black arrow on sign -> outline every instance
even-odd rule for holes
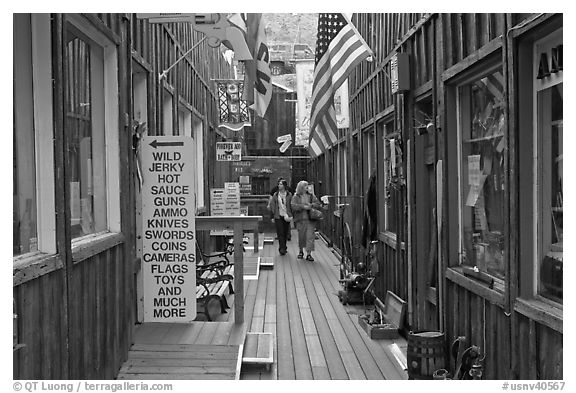
[[[156,140],[155,140],[149,144],[156,149],[159,145],[161,147],[164,146],[183,146],[183,142],[159,142]]]

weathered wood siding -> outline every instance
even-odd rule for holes
[[[69,332],[70,358],[75,360],[71,364],[70,379],[113,379],[127,354],[131,341],[134,318],[134,298],[135,294],[131,260],[125,258],[122,245],[118,245],[90,258],[74,264],[72,281],[69,285],[72,301],[69,305],[69,315],[70,325]]]
[[[18,342],[26,346],[14,352],[13,361],[13,379],[61,379],[68,375],[68,365],[66,361],[67,349],[67,328],[66,321],[67,315],[64,271],[60,269],[13,287],[13,294],[18,323],[17,328]]]
[[[467,336],[469,345],[479,345],[486,355],[484,379],[557,379],[562,378],[562,329],[525,316],[514,310],[520,277],[518,270],[517,200],[517,136],[513,133],[507,137],[508,144],[505,171],[509,175],[505,208],[511,214],[504,220],[509,233],[506,244],[510,267],[505,284],[496,291],[480,289],[463,276],[448,271],[456,262],[457,230],[454,224],[456,198],[454,185],[455,123],[447,120],[454,108],[448,94],[455,76],[461,75],[488,57],[500,58],[502,75],[509,81],[503,91],[510,97],[506,111],[510,127],[515,127],[514,46],[508,40],[513,29],[527,29],[526,24],[535,20],[540,15],[526,14],[356,14],[353,21],[360,33],[375,53],[376,62],[362,62],[349,77],[351,126],[345,133],[340,133],[338,142],[323,155],[309,163],[310,178],[316,177],[336,190],[336,181],[321,169],[325,159],[336,165],[337,151],[345,147],[348,157],[347,173],[348,195],[363,196],[368,186],[369,145],[362,140],[375,136],[378,182],[383,182],[384,137],[390,135],[400,144],[405,183],[399,183],[388,201],[393,210],[394,233],[384,229],[385,187],[378,183],[379,275],[375,287],[379,297],[389,289],[408,302],[407,324],[410,330],[445,330],[448,344],[461,335]],[[408,53],[410,63],[410,91],[396,95],[391,94],[389,60],[395,52]],[[356,245],[361,243],[363,203],[352,205],[349,219]],[[323,222],[321,230],[335,245],[339,245],[339,220],[329,219]],[[425,120],[433,122],[435,129],[432,134],[419,135],[416,126]],[[442,206],[441,229],[438,233],[436,219],[438,195]],[[443,163],[442,182],[437,184],[437,169],[440,159]],[[345,175],[341,168],[330,173]],[[423,119],[420,111],[424,111],[429,119]]]
[[[14,352],[13,379],[113,379],[127,355],[135,325],[137,308],[136,289],[136,274],[140,264],[136,254],[135,193],[135,168],[130,121],[132,117],[132,62],[137,61],[148,73],[148,130],[151,135],[160,134],[162,114],[159,74],[202,38],[185,24],[155,25],[136,19],[135,14],[84,14],[80,17],[116,44],[118,57],[118,105],[121,232],[82,246],[72,246],[69,219],[67,156],[68,136],[65,126],[65,76],[64,41],[68,14],[52,14],[52,65],[54,77],[54,141],[57,253],[30,265],[14,267],[13,293],[18,343],[25,345]],[[215,133],[211,131],[216,121],[216,100],[212,78],[229,78],[231,71],[218,51],[203,44],[171,71],[163,84],[175,94],[174,114],[180,104],[188,107],[204,122],[206,183],[211,179],[212,147]],[[176,127],[179,116],[173,116]],[[204,190],[206,196],[208,188],[207,183]]]
[[[447,281],[446,292],[447,301],[446,306],[446,328],[447,344],[449,345],[459,336],[465,336],[467,345],[475,345],[479,347],[482,354],[485,354],[483,379],[513,379],[511,368],[511,351],[514,344],[510,337],[511,327],[511,318],[500,305],[495,304],[484,298],[451,281]]]

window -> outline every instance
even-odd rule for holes
[[[173,134],[173,112],[172,114],[173,99],[172,94],[165,90],[163,90],[162,111],[162,117],[163,131],[162,135],[170,136],[171,135],[178,135],[178,130]]]
[[[343,150],[342,145],[344,144],[338,144],[334,150],[334,154],[336,157],[336,165],[333,169],[333,178],[335,178],[336,182],[335,195],[342,195],[341,189],[341,185],[342,179],[341,180],[342,166],[342,155],[341,151]]]
[[[204,156],[203,151],[203,136],[202,121],[194,116],[188,108],[182,106],[179,110],[179,124],[180,130],[178,134],[188,136],[193,138],[194,153],[194,182],[196,189],[196,208],[204,206],[204,175],[203,160]]]
[[[505,234],[504,221],[505,214],[504,207],[506,180],[504,169],[504,156],[505,98],[503,92],[503,76],[500,69],[494,69],[486,74],[480,75],[457,87],[458,136],[459,192],[460,263],[504,280],[504,238]]]
[[[270,181],[269,176],[255,176],[253,177],[252,178],[252,194],[255,195],[269,195],[271,187],[270,186]]]
[[[71,22],[67,24],[65,50],[65,123],[67,138],[67,150],[70,221],[72,238],[78,238],[105,231],[120,231],[119,195],[118,96],[117,63],[116,47],[95,29],[84,22],[83,18],[75,14],[68,16]]]
[[[135,62],[133,62],[133,68],[134,72],[132,76],[133,98],[133,115],[135,120],[142,124],[148,122],[147,97],[148,97],[147,72],[142,67]]]
[[[340,145],[340,151],[341,177],[342,181],[340,183],[340,195],[348,195],[348,155],[346,142]]]
[[[370,177],[375,169],[376,163],[376,147],[374,130],[375,129],[371,128],[363,133],[363,139],[364,163],[364,179],[367,181]]]
[[[14,122],[13,127],[13,255],[17,256],[40,251],[46,253],[56,253],[53,139],[52,95],[51,42],[50,16],[46,14],[13,14],[13,49],[13,105]]]
[[[195,142],[196,150],[196,166],[197,170],[196,181],[196,203],[197,207],[201,207],[205,206],[204,195],[204,141],[203,124],[200,119],[194,118],[193,123],[193,133]]]
[[[562,41],[561,32],[557,32],[535,43],[534,74],[536,78],[534,85],[534,94],[535,120],[534,135],[535,155],[533,161],[535,180],[533,184],[534,206],[534,227],[536,242],[534,242],[536,261],[536,269],[537,293],[544,297],[561,303],[563,296],[562,281],[563,263],[563,74],[561,61]]]
[[[385,206],[384,217],[384,229],[389,232],[396,233],[397,219],[397,211],[401,198],[398,181],[398,164],[399,160],[397,139],[394,133],[394,122],[392,121],[385,124],[384,134],[382,134],[384,151],[384,171],[383,175],[385,188],[384,193]]]

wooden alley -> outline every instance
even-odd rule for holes
[[[222,377],[226,364],[232,372],[236,366],[235,357],[231,355],[243,341],[246,332],[270,332],[273,336],[273,363],[269,369],[255,365],[242,365],[240,379],[253,380],[357,380],[408,379],[405,369],[406,342],[402,337],[398,340],[371,340],[358,323],[357,315],[366,311],[362,305],[343,305],[339,302],[337,293],[341,286],[338,280],[338,259],[320,238],[316,242],[315,263],[296,259],[297,242],[295,235],[288,245],[288,255],[278,256],[277,242],[265,244],[260,253],[262,259],[274,258],[274,269],[260,269],[257,279],[244,279],[245,325],[234,325],[234,307],[213,322],[195,322],[191,324],[172,324],[146,323],[137,327],[133,345],[125,365],[121,368],[119,378],[152,379],[204,379],[234,377],[230,372]],[[167,364],[170,351],[177,360],[173,365],[198,365],[200,361],[185,360],[182,351],[189,350],[189,357],[198,358],[198,353],[209,346],[217,348],[204,367],[154,367],[146,368],[134,366],[143,362],[137,358],[147,349],[158,351],[164,359],[156,360],[156,365]],[[229,295],[230,304],[234,303],[234,295]],[[210,361],[214,366],[214,375],[210,371]],[[159,374],[161,368],[164,375]]]

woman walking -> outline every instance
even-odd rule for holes
[[[281,178],[278,182],[278,190],[272,196],[269,204],[272,215],[273,215],[272,220],[275,223],[277,235],[279,243],[279,251],[280,255],[285,255],[287,251],[286,242],[289,235],[290,227],[290,223],[293,219],[291,204],[292,194],[287,189],[287,181]]]
[[[306,261],[315,261],[311,254],[314,250],[315,228],[315,222],[310,219],[309,210],[312,208],[319,209],[321,208],[321,204],[315,196],[308,191],[308,182],[304,181],[300,181],[297,186],[295,194],[292,199],[291,203],[292,211],[294,215],[294,219],[298,233],[298,244],[300,251],[298,255],[298,259],[302,259],[304,256],[304,247],[307,251]]]

